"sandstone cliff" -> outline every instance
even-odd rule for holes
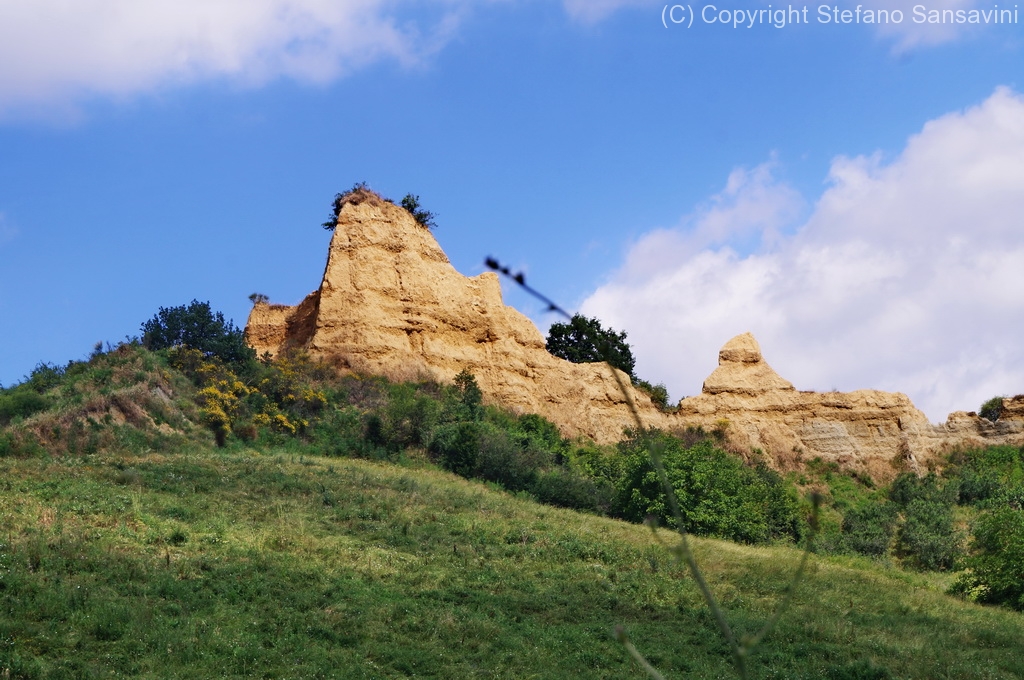
[[[527,317],[503,304],[498,276],[490,272],[467,278],[454,269],[429,230],[417,224],[407,211],[369,192],[359,191],[342,207],[334,233],[321,286],[296,307],[256,304],[246,326],[246,339],[258,352],[275,354],[290,347],[304,347],[314,356],[333,362],[340,370],[385,375],[393,379],[429,379],[449,383],[463,368],[473,372],[488,401],[522,412],[540,413],[558,424],[569,436],[582,435],[601,441],[614,441],[634,422],[624,396],[609,367],[602,364],[574,364],[548,354],[543,335]],[[630,396],[641,406],[645,425],[665,426],[666,420],[645,395],[630,388],[628,375],[618,373]]]
[[[731,339],[719,353],[719,365],[704,384],[702,394],[682,400],[676,417],[687,423],[700,424],[706,428],[725,427],[729,439],[740,451],[759,450],[769,455],[777,468],[790,469],[815,456],[864,473],[883,481],[903,469],[919,470],[938,455],[955,448],[1007,443],[1024,445],[1024,412],[1024,398],[1005,400],[1008,406],[997,423],[991,423],[973,413],[954,412],[944,425],[933,425],[906,395],[872,390],[821,393],[799,391],[776,374],[764,360],[755,338],[749,332]]]
[[[456,272],[429,230],[419,225],[408,212],[366,190],[352,192],[339,213],[320,287],[295,307],[258,303],[252,310],[246,328],[247,341],[262,355],[300,347],[346,371],[385,375],[396,380],[425,379],[448,382],[464,368],[474,373],[488,401],[522,412],[536,412],[555,422],[569,436],[581,435],[603,442],[616,441],[635,421],[626,399],[633,400],[643,425],[678,430],[693,426],[724,430],[732,446],[742,452],[762,451],[778,468],[790,468],[816,456],[885,480],[901,468],[915,469],[952,447],[988,443],[1024,443],[1024,398],[1009,400],[1003,417],[994,424],[971,413],[956,412],[942,425],[932,425],[905,395],[866,390],[849,393],[799,392],[765,363],[756,340],[748,333],[732,339],[721,349],[718,368],[709,376],[700,395],[682,400],[676,413],[660,412],[645,394],[632,388],[626,375],[601,364],[573,364],[546,353],[544,337],[527,317],[503,304],[498,277],[490,272],[470,278]]]

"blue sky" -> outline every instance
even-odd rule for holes
[[[353,0],[85,1],[0,2],[0,383],[15,384],[38,363],[84,358],[95,343],[132,336],[159,308],[204,299],[243,326],[253,291],[293,304],[318,285],[329,236],[321,227],[334,194],[361,180],[393,199],[413,191],[438,217],[436,236],[459,272],[476,275],[489,254],[527,273],[529,281],[552,297],[629,332],[642,377],[668,384],[673,399],[698,392],[726,339],[750,329],[774,367],[800,389],[881,389],[906,392],[935,421],[993,395],[1024,393],[1024,227],[1024,25],[915,24],[911,2],[863,3],[863,8],[904,8],[899,25],[821,24],[811,3],[808,25],[733,27],[696,20],[691,28],[662,25],[663,4],[638,0]],[[545,327],[552,321],[537,304],[506,287],[506,299]],[[941,0],[925,9],[991,9],[995,6],[969,0]],[[715,3],[717,10],[768,9],[768,2]]]

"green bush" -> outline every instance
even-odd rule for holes
[[[311,427],[310,434],[318,450],[326,455],[337,456],[366,456],[368,446],[364,421],[358,409],[347,405],[333,407]]]
[[[169,308],[161,307],[155,316],[141,325],[142,343],[147,349],[156,350],[180,346],[184,346],[201,351],[205,356],[215,356],[228,363],[250,363],[255,361],[255,351],[246,345],[243,331],[235,327],[232,321],[226,320],[221,312],[213,312],[208,302],[193,300],[190,304]]]
[[[998,396],[990,399],[983,403],[979,410],[979,415],[993,422],[997,421],[1003,412],[1004,406],[1004,397]]]
[[[446,469],[468,478],[477,478],[497,483],[511,491],[527,490],[535,483],[539,471],[551,464],[550,454],[533,446],[521,447],[505,431],[488,422],[470,421],[442,425],[437,428],[429,450]]]
[[[912,472],[905,472],[897,476],[890,486],[888,492],[889,499],[904,509],[914,500],[928,501],[950,506],[955,502],[959,495],[957,480],[948,480],[944,482],[932,472],[920,478]]]
[[[963,469],[959,476],[959,503],[966,505],[980,505],[997,496],[1002,488],[1001,481],[998,474],[992,470],[981,469],[971,466]]]
[[[409,193],[401,199],[400,206],[409,212],[416,221],[422,226],[429,229],[436,228],[436,215],[422,207],[419,196]]]
[[[430,443],[434,429],[438,422],[441,409],[439,402],[430,396],[420,393],[413,384],[397,384],[390,386],[387,405],[382,409],[381,420],[380,444],[393,453],[412,447],[425,447]]]
[[[670,410],[669,403],[669,395],[666,386],[662,383],[654,385],[647,381],[642,379],[635,378],[633,381],[634,386],[648,395],[654,405],[662,411],[666,411]]]
[[[639,522],[651,515],[664,525],[675,527],[676,522],[651,457],[651,449],[657,446],[662,448],[661,459],[669,482],[677,499],[686,531],[700,535],[707,535],[750,543],[785,537],[798,538],[800,525],[797,499],[784,485],[780,477],[766,468],[755,469],[747,467],[739,460],[705,440],[686,448],[679,439],[658,430],[632,431],[619,447],[624,459],[624,473],[619,482],[613,512],[624,519]]]
[[[873,500],[858,507],[849,509],[843,517],[842,524],[843,543],[846,548],[854,552],[870,556],[879,557],[887,554],[894,535],[898,519],[898,507],[893,503],[887,503],[881,500]]]
[[[983,603],[1003,605],[1024,612],[1024,510],[1007,504],[997,509],[981,514],[975,522],[970,554],[963,562],[967,570],[954,584],[950,591],[960,594],[972,594],[976,600]]]
[[[49,400],[38,392],[30,388],[26,383],[0,392],[0,426],[6,426],[13,420],[17,418],[26,418],[38,412],[46,410],[49,406]]]
[[[567,508],[603,513],[608,512],[614,493],[614,487],[608,482],[591,478],[564,467],[556,467],[539,473],[533,487],[529,490],[539,502]]]
[[[974,505],[982,508],[998,503],[1011,501],[1016,489],[1024,486],[1024,447],[1008,446],[1003,445],[956,452],[951,455],[945,474],[946,478],[959,484],[959,503],[966,505]]]
[[[608,445],[598,445],[592,442],[582,442],[574,445],[568,449],[566,456],[568,467],[600,482],[610,484],[614,487],[624,473],[624,459],[616,447]]]
[[[552,465],[550,455],[542,449],[528,445],[524,447],[518,444],[510,437],[508,432],[485,422],[481,423],[477,469],[473,475],[482,479],[500,484],[509,491],[529,490],[534,484],[539,471]]]
[[[904,511],[905,516],[896,540],[896,551],[901,557],[908,558],[909,563],[919,568],[927,570],[944,570],[952,568],[956,560],[961,554],[961,539],[955,530],[951,504],[923,499],[914,499],[908,503]]]
[[[68,368],[43,362],[37,365],[33,370],[28,379],[23,384],[29,388],[39,393],[43,393],[59,385],[63,382],[67,369]]]
[[[483,423],[473,421],[452,423],[439,426],[435,431],[433,438],[429,446],[429,452],[434,455],[443,467],[455,473],[465,477],[472,477],[477,469],[480,453],[481,430],[485,427]]]
[[[927,570],[942,570],[951,568],[961,553],[961,538],[954,528],[953,505],[959,494],[958,480],[949,480],[944,483],[932,472],[922,478],[910,473],[903,473],[894,480],[888,491],[889,498],[902,512],[903,520],[898,530],[895,545],[896,553],[910,565]]]
[[[559,464],[564,462],[570,445],[569,441],[563,438],[556,425],[539,415],[533,414],[524,414],[514,418],[506,428],[511,438],[522,448],[532,448],[548,452],[553,457],[555,462]]]
[[[453,379],[456,398],[454,402],[448,406],[448,420],[465,421],[473,421],[481,419],[484,413],[483,403],[483,393],[476,381],[475,376],[465,368]]]

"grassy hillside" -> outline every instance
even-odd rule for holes
[[[670,677],[731,677],[730,659],[691,580],[673,564],[644,527],[536,504],[438,470],[354,460],[199,447],[171,454],[66,456],[58,458],[0,459],[0,598],[0,671],[5,678],[94,677],[437,677],[636,678],[642,675],[611,635],[614,625],[625,625],[638,646]],[[1011,678],[1024,676],[1024,617],[1017,613],[972,605],[942,594],[942,578],[909,574],[858,560],[816,557],[795,603],[753,660],[752,678]],[[751,547],[698,538],[695,549],[735,628],[753,632],[771,609],[800,553],[786,547]]]
[[[62,367],[41,365],[20,384],[0,390],[0,678],[180,677],[435,677],[638,678],[644,676],[611,633],[619,624],[666,677],[732,678],[731,656],[693,582],[643,526],[609,518],[674,520],[650,462],[655,441],[691,530],[762,545],[695,539],[698,557],[738,636],[757,631],[774,608],[800,556],[793,543],[807,528],[798,489],[822,491],[826,500],[818,549],[833,556],[816,555],[794,602],[749,665],[753,678],[1024,678],[1024,615],[970,604],[944,594],[956,578],[961,593],[1011,604],[1020,586],[1024,452],[1010,446],[957,454],[941,477],[902,475],[886,490],[817,461],[788,482],[763,466],[749,466],[720,448],[712,433],[634,432],[616,447],[564,439],[547,420],[488,407],[469,373],[450,384],[392,384],[377,378],[343,377],[299,354],[271,362],[244,357],[231,363],[181,346],[152,352],[130,342]],[[978,517],[984,529],[960,577],[951,571],[970,528]]]

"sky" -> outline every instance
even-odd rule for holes
[[[698,393],[727,339],[750,330],[774,369],[801,390],[878,389],[905,393],[936,423],[954,410],[976,410],[988,397],[1024,391],[1024,6],[964,0],[830,4],[731,2],[677,5],[639,0],[33,0],[0,0],[0,385],[17,384],[41,362],[59,364],[87,357],[97,342],[116,343],[132,335],[161,308],[205,300],[243,327],[254,291],[293,305],[318,286],[330,236],[323,228],[334,194],[362,181],[395,200],[412,192],[438,217],[435,235],[459,272],[476,276],[493,255],[564,306],[627,332],[641,378],[667,386],[673,400]],[[505,299],[545,328],[558,319],[504,281]]]

